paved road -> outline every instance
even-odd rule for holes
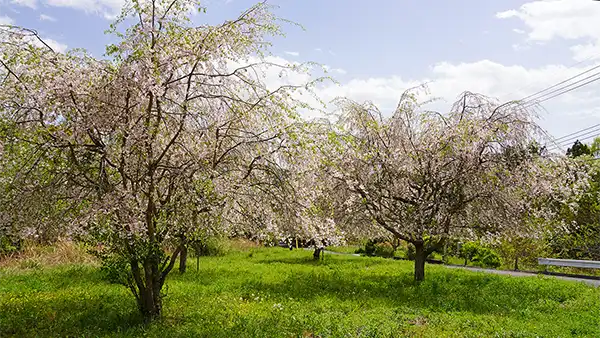
[[[539,274],[530,272],[514,271],[499,270],[489,269],[474,267],[470,267],[451,265],[443,265],[447,268],[456,269],[461,269],[479,272],[513,276],[522,277],[527,277],[538,276]],[[570,281],[581,282],[590,285],[598,287],[600,286],[600,280],[575,277],[562,276],[552,275],[542,275],[551,278],[555,278]],[[324,252],[328,254],[341,255],[346,255],[361,256],[358,254],[354,254],[334,252],[326,250]],[[304,248],[307,250],[313,250],[308,248]]]
[[[514,271],[498,270],[473,267],[456,266],[450,265],[446,265],[447,268],[460,269],[468,270],[478,272],[490,273],[497,274],[514,276],[523,277],[527,277],[536,276],[540,274],[530,272]],[[600,286],[600,280],[583,278],[575,277],[562,276],[550,275],[541,275],[547,277],[561,279],[569,281],[582,282],[596,287]]]

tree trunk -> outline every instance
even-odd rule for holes
[[[516,256],[515,259],[514,267],[514,271],[518,271],[518,256]]]
[[[147,258],[142,265],[142,270],[136,260],[131,261],[132,274],[136,285],[131,287],[137,301],[139,310],[147,323],[159,317],[160,317],[162,309],[162,298],[160,292],[164,281],[160,276],[158,263],[155,259]]]
[[[179,271],[180,273],[184,273],[186,272],[187,260],[188,253],[188,249],[186,244],[181,244],[180,258],[179,263]]]
[[[166,266],[161,268],[161,263],[157,256],[151,254],[143,258],[143,262],[135,259],[130,260],[130,265],[133,279],[129,286],[136,299],[140,311],[146,323],[148,323],[161,316],[162,310],[162,296],[161,291],[167,276],[174,266],[182,247],[178,247],[171,256]]]
[[[141,290],[140,299],[138,303],[141,312],[144,318],[147,323],[159,318],[162,312],[162,298],[160,294],[160,289],[156,290],[156,287],[146,287],[145,290]]]
[[[443,255],[442,260],[444,264],[447,264],[448,262],[447,245],[447,241],[444,241],[443,248]]]
[[[321,256],[322,250],[322,248],[315,248],[314,253],[313,251],[313,256],[314,260],[319,260]]]
[[[414,243],[415,249],[415,255],[414,276],[414,280],[419,282],[424,280],[425,269],[425,265],[426,253],[424,248],[424,244],[422,243]]]

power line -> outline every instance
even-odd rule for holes
[[[600,53],[595,55],[591,55],[585,59],[572,64],[567,66],[568,68],[572,68],[588,62],[589,61],[594,59],[600,57]],[[521,90],[527,88],[531,87],[531,85],[525,85],[527,86],[522,86],[516,90],[513,91],[508,94],[505,95],[508,97],[512,95],[512,94]],[[527,99],[532,96],[539,94],[541,92],[545,91],[554,87],[554,86],[541,90],[543,91],[541,91],[533,94],[529,96],[522,99],[520,100],[524,100]],[[593,68],[585,72],[578,74],[580,75],[584,74],[590,71],[595,69]],[[555,86],[564,83],[564,81],[563,82],[556,84]],[[566,79],[568,80],[564,80],[567,81],[570,79]]]
[[[565,139],[559,142],[555,142],[555,143],[560,144],[567,144],[583,137],[594,133],[600,133],[600,128],[596,128],[585,133],[582,133],[574,136],[567,139]]]
[[[583,72],[577,74],[554,85],[551,86],[523,98],[519,101],[525,101],[532,97],[537,96],[537,95],[547,91],[576,78],[581,76],[594,70],[600,68],[600,64],[598,65],[593,67]]]
[[[574,143],[577,141],[581,142],[584,141],[591,139],[595,139],[596,137],[600,137],[600,132],[596,131],[596,133],[588,136],[575,138],[565,143],[562,143],[553,147],[546,148],[550,151],[553,150],[558,150],[558,149],[562,150],[563,148],[568,146],[572,143]]]
[[[572,142],[583,137],[584,136],[589,135],[593,133],[600,133],[600,124],[596,124],[576,131],[553,140],[551,145],[547,146],[547,150],[555,150],[559,149],[563,150],[562,148],[569,145]]]
[[[597,81],[600,80],[600,71],[599,73],[592,75],[594,76],[598,76],[577,86],[569,88],[551,96],[540,100],[536,100],[536,102],[531,103],[531,101],[525,103],[525,108],[530,107],[534,105],[539,104],[548,100],[567,93],[579,88]],[[574,84],[582,81],[583,80],[574,83]],[[591,77],[587,77],[586,79],[590,78]],[[563,89],[567,87],[569,86],[562,88]]]
[[[600,72],[598,72],[564,86],[555,89],[551,91],[532,99],[522,102],[523,105],[536,104],[546,101],[550,99],[586,85],[596,81],[600,79]],[[591,80],[574,87],[573,86],[589,79]],[[558,94],[552,95],[554,93]]]
[[[554,139],[554,141],[558,141],[560,140],[568,137],[579,133],[585,131],[595,128],[600,126],[600,124],[596,124],[596,125],[591,126],[584,129],[579,130],[572,133],[568,134],[556,139]]]

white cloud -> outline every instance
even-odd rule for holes
[[[430,104],[429,109],[447,112],[451,105],[463,91],[470,91],[496,98],[502,102],[523,98],[573,76],[587,69],[556,65],[528,68],[517,65],[506,65],[488,60],[466,63],[441,62],[433,65],[423,77],[414,79],[393,75],[384,77],[354,78],[338,84],[327,82],[317,87],[316,94],[326,103],[338,97],[346,97],[358,101],[371,101],[377,105],[383,113],[390,114],[395,108],[402,93],[407,89],[426,83],[431,94],[422,96],[423,100],[434,98],[441,99]],[[558,137],[585,127],[596,122],[600,115],[600,98],[597,94],[600,89],[600,81],[542,103],[542,118],[540,124],[554,135]],[[280,78],[278,69],[268,69],[265,73],[265,81],[271,89],[284,84],[300,84],[309,81],[310,77],[305,74],[288,73]],[[291,63],[283,58],[273,58],[268,61],[280,64]],[[305,95],[300,98],[317,107],[318,102]],[[306,112],[305,117],[314,117],[316,112]],[[335,68],[324,66],[326,70],[333,72]],[[334,108],[329,105],[328,110]]]
[[[40,38],[42,39],[44,43],[43,43],[38,39],[32,36],[29,41],[32,44],[39,47],[47,47],[43,44],[45,43],[46,44],[56,52],[63,53],[67,50],[68,46],[53,39],[42,37]]]
[[[332,69],[332,71],[337,73],[340,74],[344,75],[348,73],[347,72],[345,69],[339,68],[336,68]]]
[[[14,20],[12,18],[5,16],[0,16],[0,25],[12,25],[14,24]]]
[[[576,45],[569,48],[573,53],[573,58],[577,61],[583,61],[596,59],[600,59],[600,40],[594,43],[590,43],[583,45]]]
[[[45,0],[45,3],[50,6],[71,8],[76,10],[80,10],[89,13],[99,14],[109,19],[114,17],[119,14],[126,1],[124,0]]]
[[[530,45],[526,44],[512,44],[512,46],[513,50],[517,51],[521,51],[530,49],[531,47]]]
[[[111,19],[118,15],[126,2],[126,0],[38,0],[11,0],[11,3],[22,6],[28,7],[36,10],[40,2],[48,6],[70,8],[83,11],[87,13],[92,13],[101,15],[109,19]]]
[[[299,56],[299,52],[291,51],[285,51],[284,53],[291,56]]]
[[[525,34],[525,31],[520,29],[513,29],[513,33],[514,32],[518,34]]]
[[[22,6],[28,7],[33,9],[37,9],[37,0],[12,0],[11,3]]]
[[[318,52],[322,52],[322,49],[320,48],[315,48],[314,50]]]
[[[600,59],[600,53],[595,52],[600,50],[600,31],[599,27],[600,17],[600,3],[588,0],[539,0],[526,3],[517,9],[513,9],[497,13],[496,17],[502,19],[516,18],[521,20],[529,30],[527,36],[529,41],[538,42],[547,42],[559,38],[578,41],[571,49],[573,53],[573,58],[577,60],[590,59]],[[580,44],[580,40],[585,40],[584,44]]]
[[[69,8],[103,16],[107,19],[113,19],[120,13],[127,1],[128,0],[42,0],[45,5],[57,7]],[[189,15],[196,15],[195,5],[190,1],[184,4],[189,11]],[[18,1],[36,1],[34,0],[15,0]],[[163,5],[166,3],[163,2],[158,4]],[[149,0],[141,0],[145,2]]]
[[[331,67],[327,65],[323,65],[322,68],[327,72],[332,72],[344,75],[345,74],[347,74],[347,72],[345,69],[339,68],[331,68]]]
[[[65,44],[64,44],[52,39],[44,39],[44,42],[47,44],[56,52],[64,53],[67,49],[69,47]]]
[[[44,42],[49,46],[56,52],[64,53],[67,50],[68,46],[53,39],[41,37]],[[0,25],[13,25],[15,21],[11,18],[6,16],[0,16]],[[31,37],[29,41],[33,44],[40,47],[44,47],[44,44],[35,37]]]
[[[56,18],[53,17],[48,15],[42,14],[41,14],[39,18],[42,21],[46,21],[55,22],[57,21]]]

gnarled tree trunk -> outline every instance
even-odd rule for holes
[[[415,248],[415,252],[414,275],[414,280],[419,282],[424,280],[425,269],[426,253],[423,242],[414,243]]]
[[[150,255],[143,258],[143,261],[132,259],[130,263],[133,280],[129,286],[136,299],[139,310],[147,323],[161,316],[162,310],[162,296],[161,291],[167,276],[174,266],[181,249],[179,246],[172,255],[166,260],[162,262],[156,255]]]

